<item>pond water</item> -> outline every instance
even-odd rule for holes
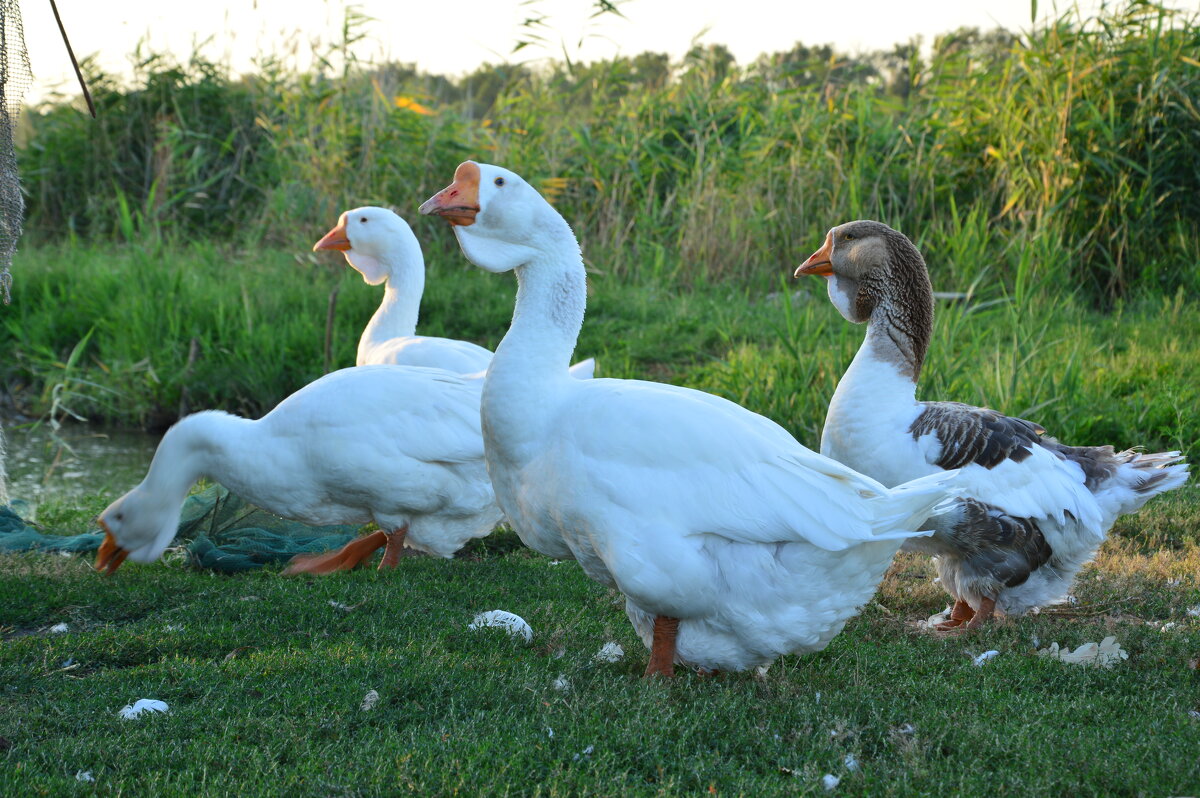
[[[99,493],[115,498],[136,485],[145,474],[161,437],[143,432],[92,427],[85,425],[63,425],[56,432],[48,424],[19,426],[0,421],[3,428],[7,452],[5,462],[9,497],[35,506],[49,499],[74,499]]]

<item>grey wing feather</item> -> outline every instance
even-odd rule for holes
[[[943,550],[935,552],[958,563],[954,568],[974,582],[988,584],[986,592],[993,594],[1002,587],[1012,588],[1024,583],[1034,571],[1048,562],[1053,555],[1052,549],[1035,520],[1013,516],[995,507],[973,499],[963,499],[951,508],[930,518],[927,523],[937,531],[935,545],[941,542]]]
[[[1095,493],[1124,466],[1128,464],[1138,471],[1140,478],[1130,488],[1139,493],[1154,493],[1161,482],[1171,479],[1175,474],[1173,467],[1184,459],[1179,452],[1144,453],[1133,449],[1117,452],[1111,445],[1095,446],[1071,446],[1060,443],[1052,438],[1043,438],[1042,445],[1064,460],[1075,463],[1084,473],[1086,487]]]
[[[927,434],[934,434],[942,446],[934,465],[947,469],[953,469],[975,464],[990,469],[1009,459],[1018,462],[1025,460],[1040,443],[1045,430],[1039,425],[1022,419],[1006,416],[993,410],[952,402],[922,402],[924,409],[913,422],[909,430],[915,440]]]

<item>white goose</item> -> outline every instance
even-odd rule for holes
[[[381,303],[362,333],[357,350],[356,365],[385,364],[435,367],[461,374],[473,374],[486,370],[492,359],[492,351],[468,341],[415,335],[425,282],[425,268],[421,247],[408,224],[390,209],[366,205],[342,213],[336,226],[314,245],[313,251],[329,250],[341,251],[349,265],[360,273],[368,285],[384,284],[384,295]],[[572,374],[580,379],[591,379],[596,363],[590,358],[572,366]]]
[[[386,544],[382,567],[395,565],[403,545],[448,558],[469,539],[487,535],[501,518],[486,471],[478,414],[480,382],[436,369],[384,366],[366,366],[335,371],[295,392],[260,420],[248,420],[218,411],[198,412],[179,421],[163,436],[144,481],[108,506],[98,520],[106,534],[94,567],[112,573],[127,556],[137,563],[156,560],[176,535],[182,503],[191,485],[202,477],[210,478],[252,503],[281,516],[313,524],[376,522],[382,530],[350,543],[341,551],[294,562],[290,570],[320,572],[353,566]]]
[[[627,614],[652,654],[645,674],[672,675],[674,661],[705,669],[739,670],[766,665],[782,654],[822,650],[873,592],[902,540],[919,534],[914,523],[948,495],[940,479],[891,490],[799,445],[782,427],[733,403],[699,391],[645,381],[608,379],[569,380],[566,368],[584,318],[586,289],[580,246],[566,222],[524,179],[501,167],[465,162],[457,168],[454,182],[420,207],[451,222],[467,259],[486,270],[516,272],[518,289],[514,318],[486,376],[481,407],[486,457],[499,504],[525,543],[545,555],[576,558],[589,576],[626,594]]]
[[[1070,447],[1047,438],[1039,425],[990,410],[952,402],[918,402],[914,394],[932,331],[933,296],[925,261],[906,236],[877,221],[855,221],[830,229],[823,245],[795,273],[826,276],[830,299],[847,321],[868,324],[865,340],[830,400],[821,446],[822,453],[890,485],[948,469],[961,469],[957,484],[966,500],[927,522],[937,530],[933,537],[907,542],[904,548],[934,553],[942,585],[956,600],[950,619],[938,628],[978,628],[998,609],[1012,615],[1063,598],[1079,568],[1093,556],[1117,516],[1137,510],[1153,496],[1184,484],[1188,474],[1179,452],[1143,454],[1103,447]]]

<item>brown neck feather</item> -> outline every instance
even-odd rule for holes
[[[925,263],[919,252],[906,238],[897,233],[886,238],[889,255],[888,265],[865,276],[860,283],[859,301],[871,300],[870,317],[868,335],[880,355],[895,362],[902,372],[915,382],[919,377],[932,333],[933,317],[932,289]]]

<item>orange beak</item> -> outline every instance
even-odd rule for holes
[[[347,236],[347,232],[344,224],[340,223],[331,230],[313,246],[313,251],[327,250],[346,251],[350,250],[351,246]]]
[[[452,225],[468,226],[473,223],[480,210],[479,203],[479,189],[481,173],[478,165],[469,160],[459,165],[455,171],[454,182],[436,194],[420,206],[419,212],[424,215],[435,215],[442,216]]]
[[[98,571],[105,571],[108,575],[112,575],[128,555],[128,551],[119,547],[114,537],[102,519],[99,523],[105,534],[105,538],[99,549],[94,567]]]
[[[815,252],[802,264],[796,270],[793,276],[798,277],[805,275],[828,276],[833,274],[831,262],[833,244],[832,231],[827,235],[824,243],[820,249]]]

